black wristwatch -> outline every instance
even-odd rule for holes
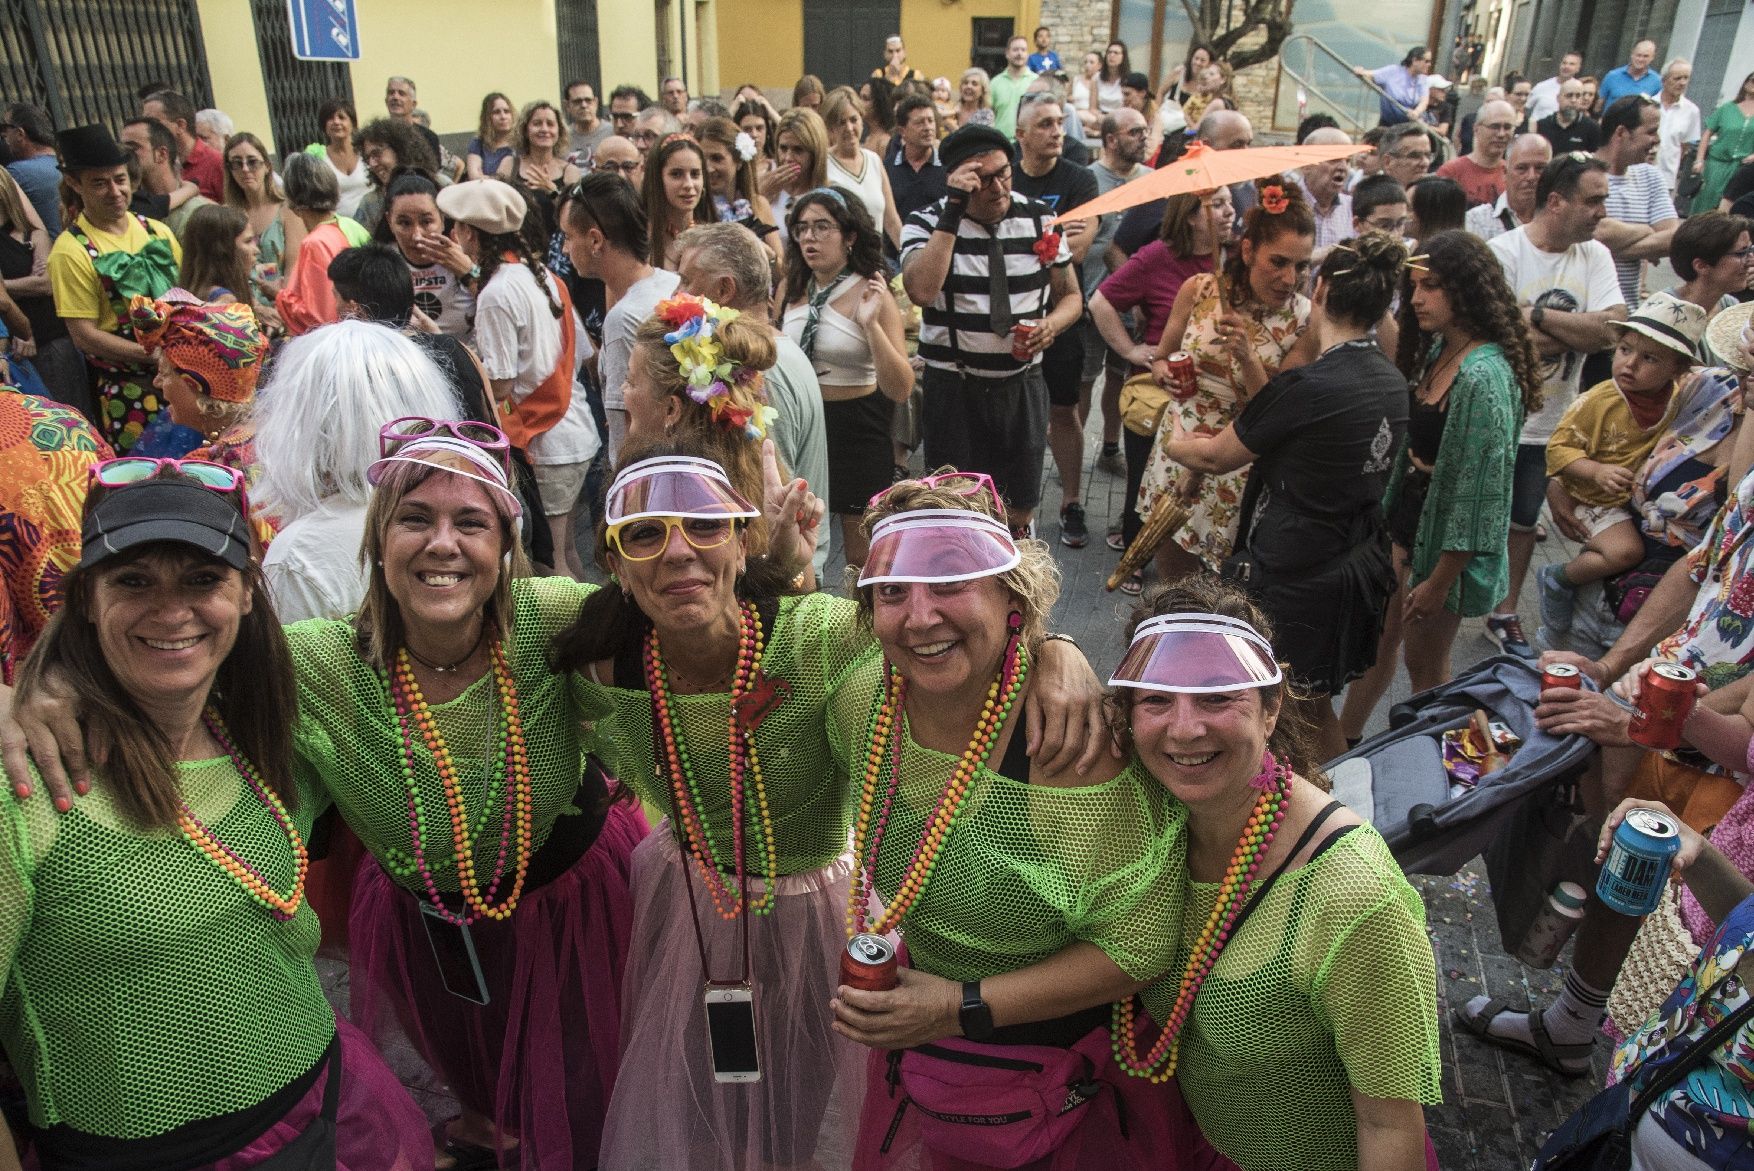
[[[963,996],[959,1014],[959,1022],[963,1035],[968,1039],[976,1041],[986,1041],[993,1035],[994,1027],[990,1008],[982,998],[980,992],[980,980],[963,982]]]
[[[1542,323],[1544,319],[1545,307],[1540,305],[1536,305],[1531,309],[1530,316],[1530,323],[1537,329],[1543,329]]]

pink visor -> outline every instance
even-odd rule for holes
[[[495,492],[507,503],[513,518],[522,518],[522,505],[518,496],[509,486],[506,470],[500,459],[474,442],[449,435],[434,433],[407,441],[396,448],[394,452],[372,463],[366,473],[368,483],[375,486],[392,465],[400,463],[427,465],[479,482]]]
[[[646,517],[712,518],[755,518],[761,513],[733,488],[721,465],[709,460],[683,456],[663,456],[639,461],[621,470],[608,490],[605,517],[609,527]]]
[[[1283,676],[1267,641],[1249,623],[1219,615],[1203,613],[1179,613],[1152,617],[1139,625],[1126,654],[1109,679],[1109,685],[1175,693],[1210,694],[1269,686],[1279,683]]]
[[[862,586],[885,582],[946,583],[1002,574],[1018,565],[1021,557],[1006,524],[993,518],[966,510],[934,509],[894,514],[879,521],[872,531],[870,550],[857,583]]]

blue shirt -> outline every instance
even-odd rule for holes
[[[1027,63],[1030,70],[1038,74],[1060,70],[1062,66],[1061,60],[1055,52],[1051,50],[1044,52],[1032,53],[1028,58]]]
[[[1661,91],[1661,77],[1654,68],[1647,68],[1643,76],[1637,79],[1633,78],[1627,66],[1622,66],[1608,72],[1602,80],[1599,89],[1600,100],[1604,111],[1617,99],[1637,93],[1655,96]]]
[[[6,163],[7,169],[43,221],[51,240],[60,235],[61,223],[58,187],[61,175],[54,154],[47,154]]]
[[[1411,109],[1418,105],[1425,93],[1425,79],[1399,63],[1376,69],[1370,76],[1386,96],[1379,97],[1380,121],[1384,126],[1407,122],[1409,118],[1402,108]]]

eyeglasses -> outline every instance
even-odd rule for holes
[[[435,436],[448,436],[476,446],[493,456],[510,475],[510,444],[504,432],[490,424],[467,420],[455,422],[418,416],[406,416],[391,421],[379,429],[380,456],[389,458],[409,442]]]
[[[648,149],[656,141],[658,136],[655,131],[635,131],[627,136],[633,143],[643,151]]]
[[[1008,165],[1000,170],[989,175],[977,176],[980,187],[985,188],[997,189],[1011,184],[1013,177],[1013,169]]]
[[[793,229],[792,234],[801,239],[839,234],[842,230],[832,220],[800,221]]]
[[[619,173],[624,176],[630,176],[638,172],[643,164],[640,160],[618,162],[612,161],[594,162],[589,169],[594,171]]]
[[[974,497],[984,492],[992,502],[1000,518],[1004,518],[1006,511],[997,491],[995,482],[988,474],[957,471],[920,477],[914,482],[929,487],[943,487],[965,497]],[[886,488],[874,494],[868,502],[867,509],[876,506],[886,498],[892,488]]]
[[[266,168],[266,161],[255,157],[234,157],[227,160],[227,168],[233,171],[252,171]]]
[[[247,518],[249,513],[243,474],[234,468],[205,460],[127,456],[115,458],[93,465],[89,472],[89,485],[113,489],[129,487],[157,477],[167,467],[203,488],[223,494],[235,495],[240,512]]]
[[[1410,220],[1410,215],[1392,219],[1367,219],[1363,222],[1368,229],[1394,234],[1398,234],[1404,229]]]
[[[1515,123],[1499,123],[1481,124],[1476,129],[1501,133],[1507,133],[1512,132],[1517,128]]]
[[[631,561],[649,561],[663,554],[670,544],[672,530],[679,530],[691,548],[702,551],[724,546],[738,527],[734,518],[665,517],[646,517],[621,523],[609,529],[606,539],[611,548],[621,556]]]
[[[1750,255],[1754,255],[1754,245],[1738,249],[1726,253],[1727,256],[1739,259],[1746,260]]]

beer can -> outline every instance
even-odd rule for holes
[[[1680,846],[1678,826],[1673,816],[1648,808],[1637,808],[1629,811],[1613,835],[1608,855],[1601,869],[1596,887],[1596,894],[1607,907],[1622,914],[1635,917],[1647,915],[1660,903],[1674,857]]]
[[[895,947],[884,937],[868,933],[860,933],[848,940],[840,958],[839,972],[841,985],[868,991],[887,991],[898,985],[898,961]]]
[[[1039,319],[1032,318],[1015,322],[1012,329],[1011,344],[1012,357],[1018,361],[1029,361],[1032,355],[1028,347],[1031,336],[1041,323]]]
[[[1641,685],[1637,706],[1631,721],[1628,734],[1633,741],[1645,747],[1660,750],[1673,749],[1680,744],[1682,727],[1694,707],[1696,673],[1691,669],[1671,663],[1656,663],[1647,671]]]
[[[1582,689],[1582,678],[1579,668],[1571,664],[1556,662],[1542,668],[1542,689],[1562,688],[1573,689]]]
[[[1197,391],[1197,377],[1194,360],[1187,351],[1178,351],[1167,356],[1166,363],[1172,382],[1170,389],[1172,396],[1179,401],[1184,401],[1193,397]]]

